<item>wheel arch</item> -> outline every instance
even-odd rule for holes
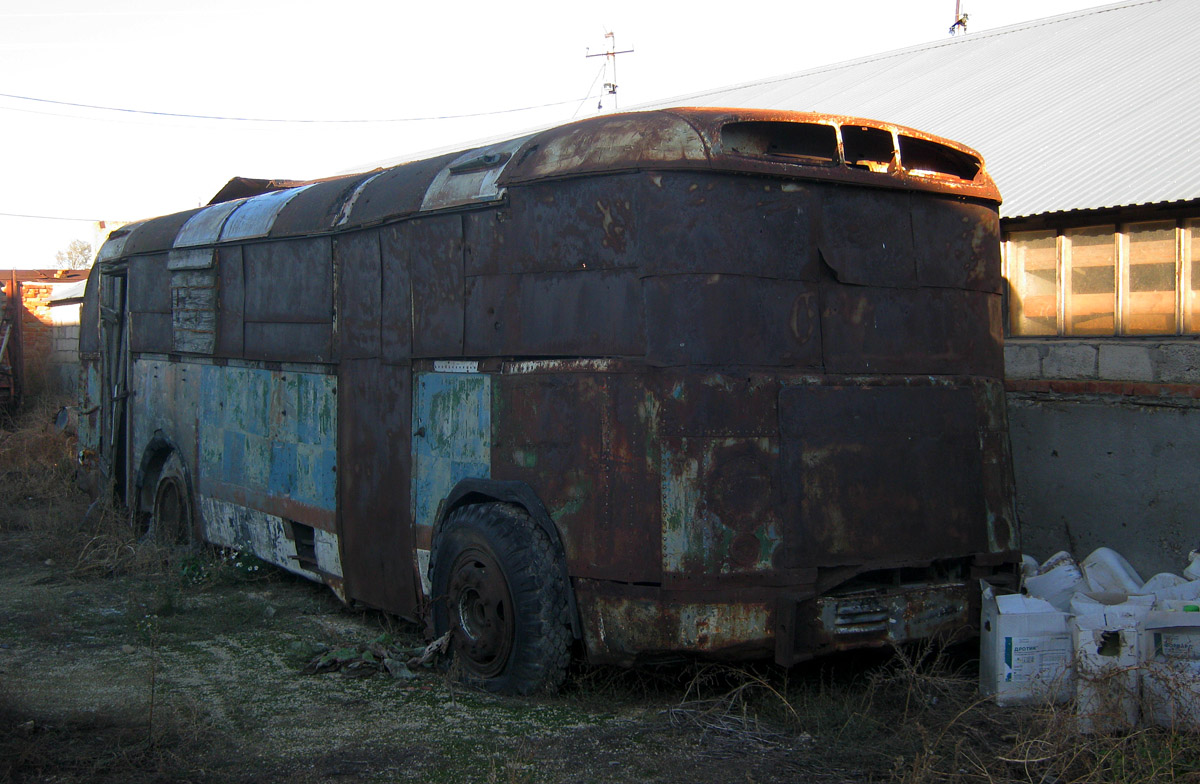
[[[560,532],[541,500],[531,486],[524,482],[515,480],[473,479],[462,479],[440,504],[434,523],[434,537],[453,511],[462,507],[485,503],[501,502],[515,505],[523,509],[550,540],[562,575],[567,597],[572,634],[575,639],[582,639],[582,627],[575,595],[568,570],[565,549]],[[432,573],[432,560],[429,568]],[[433,553],[431,559],[437,556]]]
[[[137,511],[143,513],[152,511],[156,487],[164,467],[173,454],[177,456],[183,467],[183,477],[189,498],[194,499],[191,477],[191,473],[184,458],[182,450],[164,434],[162,430],[157,430],[144,449],[135,480],[135,497],[137,501]]]

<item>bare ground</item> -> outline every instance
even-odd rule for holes
[[[560,695],[515,699],[466,690],[433,665],[387,673],[381,657],[416,653],[425,642],[420,631],[375,612],[347,610],[327,589],[230,553],[164,550],[140,541],[124,515],[114,509],[84,518],[87,501],[71,486],[73,443],[48,427],[48,411],[38,409],[18,420],[0,421],[0,782],[275,782],[373,781],[574,783],[607,782],[804,782],[810,784],[861,782],[1200,782],[1200,741],[1192,734],[1150,729],[1119,737],[1084,737],[1074,731],[1069,709],[1001,710],[977,697],[972,646],[847,655],[787,671],[767,666],[730,667],[692,662],[629,671],[578,666]]]
[[[857,780],[855,770],[820,772],[806,759],[812,737],[734,715],[708,702],[680,704],[693,670],[678,667],[640,676],[612,671],[581,671],[562,695],[532,699],[503,698],[462,689],[434,668],[418,668],[410,681],[367,667],[370,677],[306,673],[305,668],[322,651],[362,647],[390,632],[394,644],[420,646],[417,630],[396,625],[380,614],[345,610],[324,588],[278,573],[251,578],[236,570],[195,582],[170,574],[78,579],[66,576],[58,566],[29,559],[21,542],[8,535],[0,565],[0,779],[18,781],[404,781],[626,782]]]

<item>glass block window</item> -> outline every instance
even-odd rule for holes
[[[1010,233],[1004,243],[1006,271],[1009,283],[1009,329],[1012,336],[1079,336],[1200,334],[1200,218],[1042,231]]]
[[[1176,233],[1173,221],[1130,225],[1127,229],[1128,250],[1127,289],[1123,322],[1125,334],[1172,334],[1176,332]]]
[[[1186,324],[1185,331],[1193,334],[1200,333],[1200,220],[1190,221],[1183,233],[1185,248],[1184,255],[1185,263],[1182,270],[1184,298],[1184,309]]]
[[[1010,328],[1013,335],[1058,335],[1057,314],[1058,266],[1057,261],[1057,240],[1054,231],[1014,233],[1008,243],[1009,295]]]
[[[1072,335],[1114,335],[1116,326],[1116,242],[1115,227],[1109,226],[1069,230],[1065,235],[1064,249],[1066,274],[1069,280],[1064,305],[1067,327],[1066,333]]]

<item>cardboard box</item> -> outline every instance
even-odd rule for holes
[[[1142,690],[1144,719],[1148,724],[1200,732],[1200,613],[1188,612],[1151,612],[1145,620],[1142,632]]]
[[[1088,615],[1076,616],[1072,622],[1076,684],[1076,701],[1079,731],[1084,732],[1116,733],[1132,730],[1138,725],[1140,709],[1140,665],[1141,653],[1139,626],[1149,611],[1132,611],[1127,603]]]
[[[980,692],[993,697],[1000,706],[1067,701],[1073,695],[1074,677],[1071,668],[1072,640],[1068,614],[1058,610],[1047,601],[1018,594],[997,594],[992,585],[982,584]]]

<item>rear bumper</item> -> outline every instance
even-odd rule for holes
[[[937,637],[947,638],[974,630],[978,619],[979,585],[963,580],[911,583],[892,586],[836,589],[818,596],[781,587],[735,588],[719,591],[676,590],[576,578],[575,585],[588,659],[593,663],[630,665],[638,661],[682,653],[717,659],[771,659],[786,666],[839,650],[882,646]]]
[[[834,651],[894,644],[962,633],[975,627],[978,589],[964,582],[948,582],[937,584],[915,584],[886,589],[876,588],[837,592],[801,601],[781,600],[776,611],[775,657],[778,664],[789,665]]]

